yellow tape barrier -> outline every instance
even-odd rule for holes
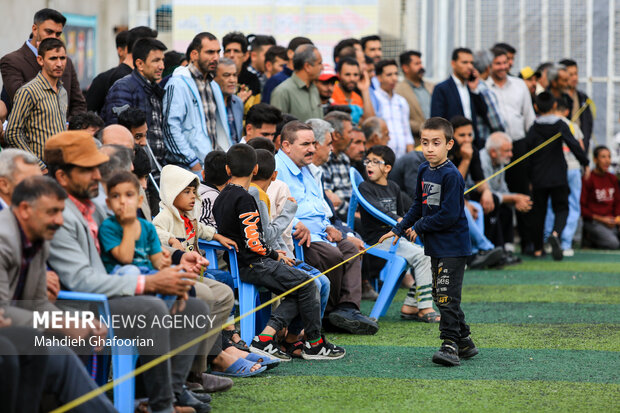
[[[215,334],[221,331],[214,329],[140,366],[131,372],[89,392],[58,408],[49,413],[64,413],[86,402],[111,389],[115,386],[146,371],[197,344]],[[232,321],[222,325],[221,330],[260,310],[313,281],[317,278],[328,273],[349,261],[365,253],[380,243],[376,243],[323,272],[309,279],[276,297],[269,300],[244,314],[237,317]],[[497,172],[465,191],[466,194],[508,169],[547,145],[562,135],[558,133]],[[577,119],[582,112],[586,109],[589,103],[587,101],[572,118]]]

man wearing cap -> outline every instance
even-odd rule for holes
[[[323,118],[323,112],[319,93],[314,81],[318,79],[323,67],[321,54],[316,47],[310,44],[304,44],[296,49],[293,59],[293,63],[294,71],[290,78],[286,80],[274,89],[271,99],[271,104],[279,109],[284,113],[288,113],[302,121],[312,118]]]
[[[109,160],[108,156],[99,151],[89,133],[78,131],[68,131],[55,135],[48,140],[45,147],[45,159],[51,176],[65,189],[68,195],[63,214],[63,223],[56,233],[51,243],[48,263],[58,274],[64,287],[74,291],[107,295],[111,314],[144,319],[149,327],[156,318],[160,321],[170,314],[166,302],[150,294],[174,295],[183,300],[185,308],[180,313],[190,317],[209,313],[209,307],[203,302],[187,295],[197,278],[196,266],[181,258],[181,267],[166,268],[152,275],[111,275],[106,272],[100,257],[100,247],[97,236],[104,214],[90,199],[98,195],[100,175],[98,167]],[[189,372],[196,349],[192,348],[189,355],[176,356],[171,359],[171,363],[161,363],[145,373],[146,390],[152,412],[172,411],[173,396],[178,400],[184,396],[183,385]],[[175,329],[173,333],[166,329],[154,328],[114,328],[115,335],[121,338],[132,338],[153,339],[154,347],[138,347],[143,363],[205,332],[198,328]]]
[[[337,79],[338,79],[336,73],[333,68],[330,64],[324,63],[322,71],[318,79],[314,82],[319,92],[319,96],[321,101],[321,106],[323,110],[323,114],[325,115],[330,105],[335,104],[332,96],[334,92]]]
[[[518,76],[520,78],[524,81],[533,99],[534,99],[535,95],[538,78],[538,73],[533,70],[530,66],[525,66],[527,67],[522,68]]]

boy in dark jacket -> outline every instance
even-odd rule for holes
[[[536,97],[536,110],[540,114],[528,132],[525,138],[528,152],[558,133],[562,136],[531,155],[529,162],[529,175],[532,188],[533,209],[532,210],[534,255],[538,257],[542,256],[544,225],[548,201],[551,197],[552,209],[555,215],[553,230],[548,238],[554,260],[561,260],[563,256],[559,235],[565,226],[569,210],[568,203],[569,189],[567,179],[567,166],[563,150],[564,142],[582,166],[588,168],[588,159],[578,142],[573,136],[568,125],[559,117],[555,114],[557,103],[553,95],[549,92],[543,92]]]
[[[227,151],[226,169],[231,178],[230,183],[220,193],[213,207],[213,213],[219,231],[237,242],[239,248],[238,257],[240,278],[244,282],[264,287],[276,294],[281,294],[310,279],[308,274],[293,267],[294,261],[283,254],[270,248],[265,242],[260,214],[255,200],[248,192],[253,176],[258,172],[257,157],[254,149],[246,144],[235,144]],[[283,361],[290,361],[291,357],[280,350],[279,346],[274,339],[275,333],[287,327],[289,334],[298,334],[305,330],[305,341],[302,351],[302,358],[313,360],[332,360],[344,357],[345,350],[328,342],[321,334],[321,323],[319,293],[314,282],[310,282],[283,298],[282,302],[272,314],[264,330],[252,340],[250,350],[255,353],[278,358]]]
[[[421,141],[424,155],[427,160],[419,167],[416,195],[413,205],[400,222],[389,232],[380,238],[379,243],[394,236],[394,243],[411,228],[409,236],[413,243],[419,234],[423,238],[425,254],[431,257],[431,268],[433,279],[432,295],[441,315],[439,326],[440,337],[443,341],[440,350],[434,354],[432,362],[448,366],[456,366],[460,364],[460,358],[469,358],[478,354],[478,350],[470,337],[470,330],[460,305],[463,277],[467,258],[471,253],[471,246],[467,221],[464,210],[464,180],[457,168],[447,158],[448,151],[453,147],[453,126],[443,118],[434,117],[425,121],[421,129]]]

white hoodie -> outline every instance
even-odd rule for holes
[[[177,196],[194,181],[196,182],[196,188],[198,188],[199,180],[195,174],[183,168],[173,165],[167,165],[161,170],[160,191],[161,200],[160,204],[161,210],[153,220],[158,235],[162,245],[169,245],[169,238],[175,238],[185,240],[186,236],[185,226],[179,211],[173,204]],[[216,232],[215,228],[198,222],[201,212],[201,202],[197,195],[193,210],[185,213],[185,216],[193,222],[196,233],[196,237],[206,240],[211,240]],[[188,243],[183,241],[182,243],[187,251],[193,249],[193,240]]]

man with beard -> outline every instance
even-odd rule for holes
[[[357,125],[361,121],[367,117],[364,110],[365,107],[373,107],[370,101],[369,88],[370,85],[368,81],[364,82],[360,82],[361,77],[360,66],[356,60],[350,57],[344,57],[339,60],[337,69],[339,82],[335,86],[332,96],[333,104],[338,105],[348,105],[352,110],[352,117],[353,123]],[[355,91],[359,86],[362,94],[366,96],[366,100]]]
[[[405,79],[397,84],[395,91],[406,99],[410,109],[409,118],[409,122],[414,139],[419,139],[420,127],[424,121],[430,117],[431,96],[433,92],[434,85],[423,80],[423,76],[425,71],[421,58],[421,52],[411,50],[403,53],[399,56],[400,63]]]
[[[220,86],[214,79],[216,74],[220,51],[220,43],[212,33],[202,32],[195,36],[188,49],[191,63],[186,67],[177,68],[165,88],[166,95],[163,103],[164,115],[164,131],[168,162],[182,166],[199,174],[202,169],[202,164],[206,155],[213,150],[227,150],[232,144],[224,99]]]

